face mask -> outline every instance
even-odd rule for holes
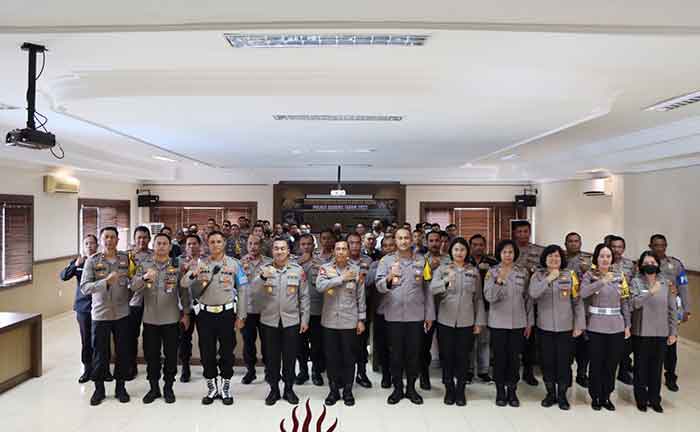
[[[649,264],[647,265],[643,265],[640,269],[642,273],[647,274],[654,274],[659,272],[659,267],[655,265]]]

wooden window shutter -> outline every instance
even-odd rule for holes
[[[32,280],[33,254],[33,197],[19,196],[0,196],[0,200],[2,215],[2,242],[0,246],[0,285],[9,285],[20,282]]]

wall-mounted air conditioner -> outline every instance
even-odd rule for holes
[[[80,183],[78,179],[69,177],[50,175],[46,175],[43,177],[44,185],[44,192],[49,193],[58,193],[77,194],[79,193]]]
[[[612,195],[607,184],[607,178],[596,178],[582,181],[582,189],[583,195],[588,196],[610,196]]]

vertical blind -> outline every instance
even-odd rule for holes
[[[6,286],[32,280],[33,254],[33,196],[0,195],[0,286]]]

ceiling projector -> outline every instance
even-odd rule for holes
[[[40,150],[53,148],[56,144],[55,135],[51,133],[28,128],[16,129],[7,133],[6,138],[6,145],[26,148]]]

